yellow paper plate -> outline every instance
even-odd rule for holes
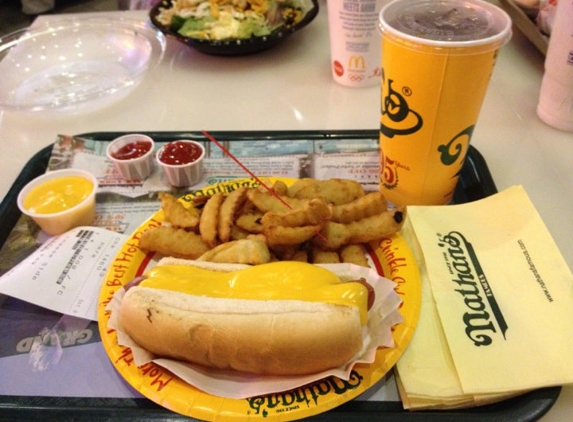
[[[242,421],[246,419],[259,419],[267,421],[289,421],[308,417],[327,411],[355,398],[375,384],[393,367],[408,345],[418,320],[421,303],[421,289],[419,273],[413,256],[405,240],[399,235],[381,239],[368,245],[369,254],[379,274],[394,281],[397,285],[396,290],[404,302],[399,309],[405,320],[393,328],[394,348],[384,348],[377,351],[375,362],[369,365],[361,364],[356,365],[348,381],[330,377],[290,391],[245,399],[229,399],[207,394],[190,385],[152,362],[138,368],[134,363],[130,349],[118,345],[116,332],[107,328],[109,315],[105,308],[117,290],[137,276],[142,274],[150,263],[153,256],[139,249],[139,237],[147,228],[160,224],[163,220],[163,211],[158,211],[135,231],[121,249],[110,266],[102,285],[98,303],[98,315],[99,329],[104,347],[112,363],[120,374],[137,390],[147,398],[175,412],[207,421]],[[242,179],[211,186],[192,193],[182,198],[183,203],[198,195],[209,195],[219,192],[229,192],[241,186],[256,186],[257,182],[251,179]],[[268,178],[269,184],[279,179],[289,185],[296,180]]]

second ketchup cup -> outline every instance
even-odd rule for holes
[[[203,167],[203,161],[205,154],[205,150],[202,144],[196,141],[190,140],[177,140],[166,144],[158,150],[156,155],[157,161],[162,168],[165,175],[170,185],[177,187],[182,187],[191,186],[197,183],[201,178]]]

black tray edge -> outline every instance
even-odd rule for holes
[[[52,149],[54,145],[49,145],[36,153],[27,163],[16,179],[0,204],[0,221],[2,221],[2,227],[0,230],[0,248],[3,246],[12,229],[15,225],[21,214],[17,204],[17,199],[20,191],[27,183],[45,172]]]
[[[458,410],[409,411],[403,409],[400,402],[350,401],[331,410],[303,420],[318,422],[363,422],[379,418],[387,422],[527,422],[536,421],[548,412],[559,395],[562,387],[551,387],[532,391],[523,395],[494,404],[475,408]],[[148,421],[152,422],[165,421],[200,421],[166,409],[146,399],[59,397],[0,396],[0,421],[42,421],[47,420],[70,421]]]

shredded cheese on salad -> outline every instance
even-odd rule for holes
[[[160,23],[186,37],[211,40],[246,39],[255,36],[265,36],[279,29],[291,27],[301,21],[304,16],[313,6],[311,0],[172,0],[170,7],[160,8],[157,19]]]

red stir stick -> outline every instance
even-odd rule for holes
[[[278,195],[261,180],[242,163],[226,148],[221,144],[210,134],[206,131],[202,129],[202,133],[213,143],[219,148],[228,156],[233,160],[246,172],[268,191],[271,194],[285,205],[287,208],[292,209],[292,207]]]

